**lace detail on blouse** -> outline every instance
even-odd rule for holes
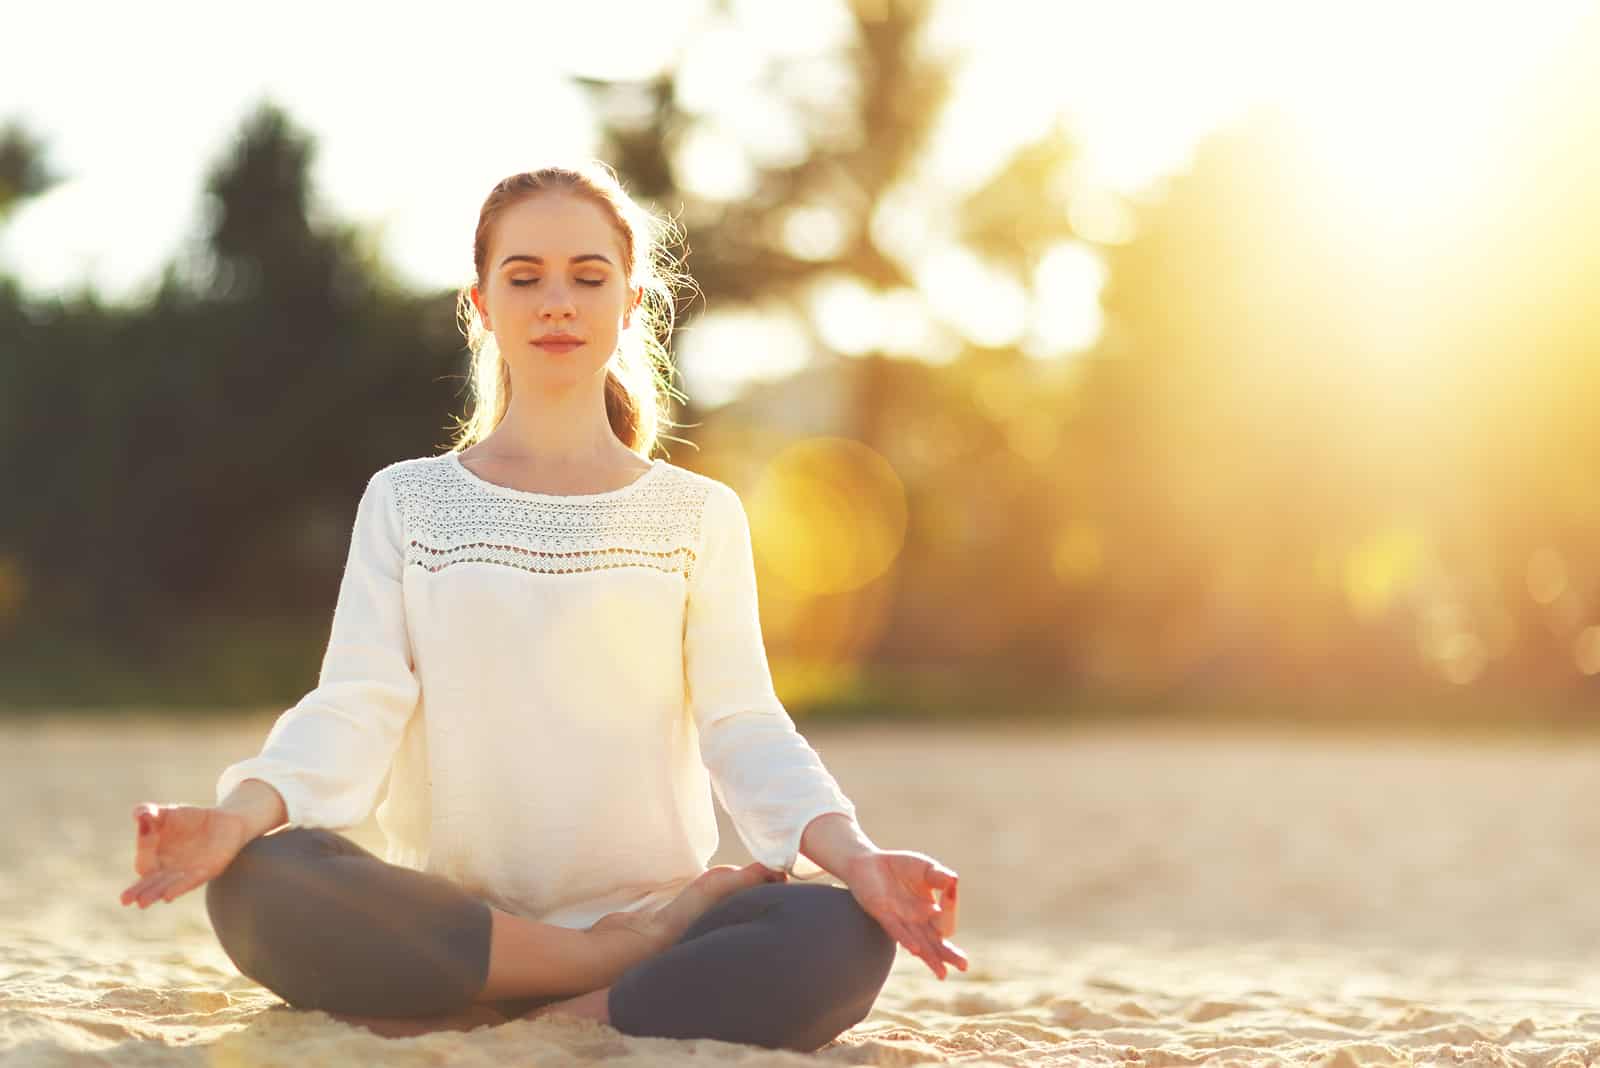
[[[629,486],[607,493],[569,497],[535,494],[473,480],[447,454],[396,463],[390,473],[405,531],[405,564],[436,572],[457,563],[492,563],[538,573],[560,574],[641,566],[692,579],[710,481],[670,464],[657,464]]]

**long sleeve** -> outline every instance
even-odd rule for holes
[[[805,825],[822,813],[841,812],[855,818],[855,809],[787,713],[775,693],[760,626],[755,572],[748,518],[736,492],[720,482],[711,487],[702,517],[700,546],[689,586],[684,635],[685,674],[688,702],[698,728],[701,752],[716,794],[750,853],[766,866],[806,880],[827,874],[798,851]]]
[[[219,804],[243,779],[259,778],[274,786],[285,799],[289,824],[336,829],[355,826],[370,816],[406,726],[418,705],[419,693],[402,601],[403,533],[395,492],[384,469],[371,477],[359,502],[327,647],[316,687],[276,720],[259,754],[224,769],[215,787]]]

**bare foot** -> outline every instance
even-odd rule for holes
[[[559,1014],[594,1020],[608,1024],[610,1020],[608,1008],[610,986],[581,995],[538,1007],[522,1015],[519,1019],[529,1020],[552,1014]]]
[[[668,945],[675,943],[702,914],[724,898],[738,891],[770,883],[787,881],[787,874],[768,869],[757,861],[741,868],[730,865],[720,865],[709,869],[694,880],[672,901],[655,911],[655,918],[668,936]]]
[[[787,880],[787,873],[771,871],[759,863],[753,863],[742,868],[730,865],[715,866],[698,876],[669,903],[654,910],[610,913],[594,923],[590,929],[617,929],[635,932],[647,940],[650,955],[664,951],[676,943],[699,916],[725,897],[747,888]],[[519,1019],[532,1019],[551,1014],[570,1015],[609,1023],[609,986],[571,998],[544,1005],[522,1015]]]
[[[505,1016],[487,1005],[477,1004],[456,1013],[422,1017],[380,1017],[330,1012],[326,1014],[343,1022],[364,1028],[384,1037],[411,1037],[441,1031],[468,1031],[484,1026],[492,1026],[508,1022]]]
[[[747,888],[787,880],[787,873],[770,871],[757,861],[742,868],[730,865],[718,865],[699,875],[670,902],[652,911],[609,913],[593,925],[594,929],[623,928],[635,931],[646,937],[657,951],[663,951],[677,942],[699,916],[725,897]]]

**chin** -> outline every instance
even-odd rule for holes
[[[565,366],[555,365],[547,365],[538,368],[533,376],[535,386],[542,391],[554,393],[568,391],[582,386],[597,377],[603,380],[606,367],[604,363],[592,365],[579,365],[574,363]]]

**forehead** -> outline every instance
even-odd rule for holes
[[[525,199],[503,210],[495,223],[489,251],[490,269],[496,269],[504,256],[520,254],[542,257],[547,263],[566,260],[571,256],[598,252],[609,256],[620,267],[623,262],[622,239],[606,210],[589,199],[560,192],[547,192]]]

